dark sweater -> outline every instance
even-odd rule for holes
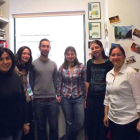
[[[25,95],[22,83],[20,79],[16,73],[15,73],[11,75],[3,74],[3,76],[0,72],[0,137],[7,137],[13,134],[15,130],[20,129],[23,127],[23,124],[28,123],[27,105],[26,98],[25,100]]]

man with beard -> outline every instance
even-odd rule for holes
[[[55,62],[51,61],[48,57],[49,52],[51,48],[50,45],[50,41],[47,39],[42,39],[39,44],[39,49],[41,54],[39,58],[38,58],[32,63],[34,68],[32,69],[34,70],[30,71],[29,80],[33,93],[34,97],[34,110],[37,127],[38,140],[58,140],[58,118],[57,120],[58,112],[58,103],[56,99],[55,88],[56,90],[56,83],[57,67]],[[49,133],[49,138],[47,137],[46,130],[46,122],[48,118],[49,128],[50,128]]]

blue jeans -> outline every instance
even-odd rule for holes
[[[22,129],[20,130],[16,130],[14,134],[11,136],[5,138],[1,138],[0,136],[0,140],[21,140],[22,134]]]
[[[51,100],[43,99],[38,99],[36,100],[35,98],[34,103],[34,109],[35,117],[37,125],[37,128],[38,140],[48,140],[47,134],[46,131],[46,122],[48,118],[49,128],[50,126],[49,135],[49,140],[58,140],[58,103],[56,99]]]
[[[64,113],[66,124],[66,134],[60,139],[63,140],[76,140],[77,135],[79,131],[83,126],[84,125],[85,113],[84,104],[85,100],[84,96],[82,96],[76,99],[71,99],[73,98],[68,99],[64,97],[61,97],[61,103],[62,109]]]

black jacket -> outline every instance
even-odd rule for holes
[[[27,105],[27,104],[23,87],[22,83],[20,79],[16,73],[10,74],[12,75],[2,74],[0,72],[0,137],[7,137],[11,135],[13,135],[14,131],[15,131],[22,128],[23,126],[23,124],[28,123]]]

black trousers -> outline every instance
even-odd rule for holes
[[[92,98],[88,96],[87,98],[86,107],[86,132],[88,139],[89,140],[108,140],[107,138],[108,128],[106,127],[105,126],[103,122],[104,116],[104,107],[103,103],[104,99],[104,96],[98,96],[92,97]]]
[[[137,128],[137,125],[139,121],[139,119],[136,120],[128,124],[122,125],[116,124],[110,120],[109,119],[110,133],[111,140],[138,140],[139,134],[139,133],[136,128]]]

